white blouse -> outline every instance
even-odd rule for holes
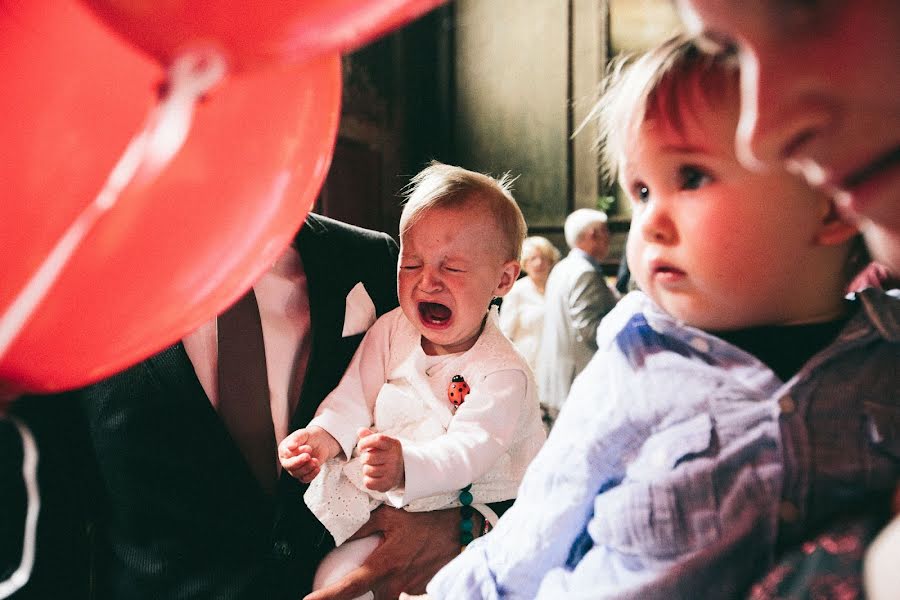
[[[542,335],[545,310],[544,295],[539,291],[531,278],[526,276],[516,281],[510,291],[503,299],[499,317],[499,324],[502,331],[513,343],[526,360],[533,371],[536,370],[537,361]]]
[[[475,503],[482,504],[514,498],[525,471],[545,439],[533,376],[524,361],[500,331],[492,313],[475,345],[463,353],[434,357],[423,354],[420,334],[398,308],[382,316],[367,333],[337,388],[323,401],[310,425],[320,425],[339,442],[345,456],[327,461],[304,495],[307,505],[332,534],[339,545],[369,519],[369,512],[383,502],[412,511],[430,511],[459,505],[459,490],[470,483]],[[372,426],[402,440],[406,484],[385,494],[366,489],[362,480],[362,466],[354,450],[359,428]],[[471,388],[462,405],[455,410],[446,397],[453,375],[462,375]]]

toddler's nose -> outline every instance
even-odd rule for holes
[[[419,284],[419,289],[424,292],[431,293],[435,292],[441,289],[442,283],[439,273],[434,270],[425,268],[423,271]]]
[[[637,228],[644,240],[658,244],[672,244],[677,238],[676,228],[668,211],[668,207],[664,203],[651,199],[634,218],[633,227]]]

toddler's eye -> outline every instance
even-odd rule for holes
[[[642,182],[638,181],[633,184],[631,190],[633,199],[638,203],[642,203],[646,202],[649,198],[649,187]]]
[[[678,173],[678,186],[680,190],[696,190],[712,181],[712,177],[705,171],[702,168],[690,165],[686,165],[679,168]]]

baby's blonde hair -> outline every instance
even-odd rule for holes
[[[609,75],[604,79],[600,98],[587,119],[597,118],[599,127],[598,142],[604,173],[610,183],[614,183],[619,179],[627,150],[637,129],[648,119],[659,119],[679,133],[684,131],[684,122],[704,109],[720,109],[730,103],[737,107],[739,102],[739,75],[737,63],[731,56],[706,53],[693,38],[680,33],[643,54],[620,56],[612,63]]]
[[[412,178],[404,193],[406,201],[400,217],[399,231],[402,238],[426,211],[436,208],[450,208],[457,209],[474,204],[485,209],[493,216],[497,229],[503,234],[502,247],[505,260],[519,260],[527,229],[525,219],[510,190],[514,180],[507,172],[498,179],[459,167],[432,161],[428,166]]]

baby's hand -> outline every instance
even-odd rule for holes
[[[340,453],[340,445],[329,433],[320,427],[313,426],[308,428],[298,430],[288,435],[279,445],[278,454],[282,467],[294,477],[305,483],[309,483],[319,473],[321,464]]]
[[[359,440],[358,445],[360,459],[363,465],[363,482],[367,488],[375,491],[386,492],[404,483],[404,466],[401,442],[396,439],[381,433],[375,433],[368,429],[362,428],[358,433]]]

